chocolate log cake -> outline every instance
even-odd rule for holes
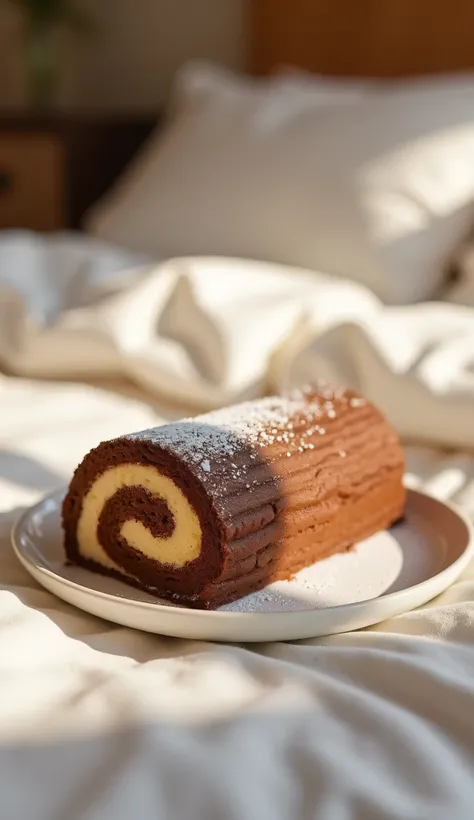
[[[277,579],[287,579],[298,570],[390,526],[402,516],[405,498],[403,485],[404,457],[396,435],[377,408],[349,390],[327,388],[301,390],[283,397],[265,398],[104,442],[88,454],[76,470],[63,505],[63,523],[68,561],[93,570],[117,577],[164,598],[198,608],[215,608],[261,588]]]

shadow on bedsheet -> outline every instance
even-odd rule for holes
[[[341,798],[341,776],[328,778],[328,765],[323,744],[314,739],[321,738],[321,725],[327,725],[321,709],[314,703],[295,709],[265,714],[237,713],[229,717],[189,721],[166,719],[128,721],[129,727],[118,728],[123,719],[121,714],[114,715],[117,728],[82,737],[77,732],[64,739],[40,739],[0,744],[0,786],[2,797],[2,820],[93,820],[100,817],[123,820],[136,816],[143,820],[159,817],[163,820],[205,820],[228,817],[266,820],[315,817],[320,800],[322,811],[331,791],[331,801]],[[358,795],[357,804],[369,813],[356,816],[377,816],[369,811],[370,795]],[[414,776],[406,784],[407,793],[416,790]]]
[[[336,653],[332,663],[328,655],[319,658],[314,647],[299,647],[288,656],[247,660],[256,698],[233,699],[212,709],[208,699],[201,715],[202,691],[173,695],[174,709],[182,702],[182,712],[166,715],[166,708],[149,707],[154,716],[143,718],[143,690],[111,675],[100,694],[100,716],[116,728],[99,728],[87,706],[67,715],[74,729],[59,739],[34,731],[29,739],[22,720],[22,739],[0,742],[0,789],[3,820],[96,820],[100,818],[152,820],[220,820],[224,818],[270,820],[328,818],[327,806],[341,810],[333,816],[362,820],[400,817],[400,791],[409,816],[472,817],[472,791],[470,779],[469,715],[474,693],[467,673],[463,689],[457,689],[436,671],[435,662],[443,658],[442,650],[409,666],[410,651],[397,668],[399,673],[386,682],[388,662],[397,663],[397,653]],[[157,677],[156,698],[169,698],[172,684]],[[263,687],[261,673],[271,665],[274,671],[270,685]],[[433,707],[427,706],[426,687],[428,680],[436,696]],[[459,709],[453,711],[450,694],[462,699]],[[465,716],[462,730],[458,717],[462,706]],[[64,702],[58,702],[60,718],[65,714]],[[448,753],[452,756],[451,766],[445,766]],[[439,806],[447,808],[445,814],[436,813]],[[407,765],[407,742],[412,753]],[[45,726],[44,714],[38,724]]]
[[[48,492],[64,484],[65,480],[63,476],[46,466],[39,461],[29,456],[3,448],[0,448],[0,478],[18,486],[33,490],[44,492]]]

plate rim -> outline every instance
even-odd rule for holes
[[[134,609],[153,609],[157,614],[162,613],[171,614],[179,618],[186,618],[192,615],[201,621],[215,620],[217,615],[221,620],[242,622],[257,619],[273,623],[279,620],[296,620],[304,615],[308,616],[313,610],[307,609],[272,612],[244,612],[196,609],[182,606],[172,606],[159,602],[155,603],[114,595],[71,580],[45,567],[35,564],[35,571],[83,594],[89,594],[115,605],[121,604]],[[459,556],[436,574],[404,589],[355,602],[315,609],[314,612],[329,611],[343,615],[345,612],[356,615],[368,605],[379,601],[388,603],[402,601],[404,597],[411,597],[415,592],[436,579],[441,580],[445,574],[451,574],[456,570],[454,577],[458,577],[474,555],[474,525],[464,511],[450,501],[441,500],[431,494],[413,487],[407,487],[407,495],[417,496],[444,506],[462,522],[467,532],[467,544]],[[31,576],[33,563],[28,561],[20,545],[19,534],[27,519],[33,515],[49,500],[53,501],[67,493],[67,487],[63,487],[46,494],[37,502],[24,510],[14,522],[10,533],[13,550],[17,558]]]

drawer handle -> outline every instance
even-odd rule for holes
[[[13,180],[12,176],[9,172],[0,170],[0,195],[4,194],[9,192],[13,184]]]

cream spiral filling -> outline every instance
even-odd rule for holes
[[[202,540],[202,533],[199,519],[194,509],[180,488],[168,477],[164,475],[155,467],[147,465],[125,463],[108,469],[97,477],[82,500],[82,506],[77,526],[77,541],[82,556],[108,568],[123,572],[123,568],[119,566],[108,555],[98,537],[100,517],[105,505],[119,490],[137,487],[146,491],[166,504],[173,516],[175,525],[170,536],[156,536],[131,512],[131,517],[123,522],[120,528],[120,535],[132,549],[155,561],[180,568],[197,558],[201,554]]]

